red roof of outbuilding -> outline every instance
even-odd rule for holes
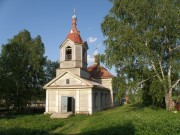
[[[113,78],[114,76],[110,73],[103,67],[98,64],[95,64],[91,66],[86,69],[88,70],[90,74],[90,78]]]

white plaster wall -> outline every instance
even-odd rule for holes
[[[91,88],[86,88],[82,89],[48,89],[48,98],[46,98],[48,103],[48,106],[46,105],[48,108],[46,108],[46,113],[62,112],[61,111],[61,98],[62,96],[73,97],[75,102],[74,105],[75,108],[74,109],[75,113],[86,114],[92,114],[92,92]]]
[[[72,51],[73,55],[75,51],[73,42],[72,41],[68,41],[61,47],[60,48],[60,62],[65,61],[65,51],[66,47],[70,46],[72,49]],[[74,58],[72,55],[73,59],[74,59]]]
[[[101,79],[101,82],[103,86],[111,90],[112,90],[112,78],[107,78],[109,79]]]
[[[75,61],[71,60],[72,61],[61,61],[60,64],[60,68],[68,68],[66,69],[70,68],[74,68],[75,66]]]
[[[75,45],[75,60],[78,60],[82,61],[82,45]]]
[[[56,91],[54,90],[48,90],[48,110],[47,108],[48,112],[56,112]]]
[[[83,66],[85,65],[82,57],[83,53],[82,50],[83,46],[84,46],[86,45],[78,44],[74,44],[73,42],[69,41],[67,41],[60,49],[60,68],[67,68],[78,67],[85,68],[86,70],[87,66]],[[65,53],[66,47],[68,47],[69,45],[72,49],[72,60],[70,61],[65,61]],[[86,62],[87,64],[87,59]]]
[[[85,90],[81,90],[79,94],[80,94],[79,99],[80,104],[79,102],[80,105],[78,106],[80,106],[79,111],[82,112],[87,112],[88,110],[88,91],[87,90],[83,91]]]
[[[92,89],[90,88],[85,88],[87,89],[83,89],[76,91],[76,113],[85,114],[92,114]]]
[[[79,77],[80,75],[80,68],[72,68],[68,69],[64,68],[65,69],[56,69],[56,76],[60,75],[61,74],[67,70],[74,74],[78,75]]]
[[[85,71],[80,68],[71,68],[69,69],[56,69],[56,76],[60,75],[61,74],[67,70],[74,74],[75,74],[81,77],[89,79],[89,72]]]

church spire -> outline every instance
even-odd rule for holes
[[[77,28],[76,26],[77,24],[76,23],[77,21],[76,12],[74,8],[74,12],[72,18],[72,26],[70,31],[67,36],[67,39],[69,39],[75,43],[80,43],[80,44],[84,43],[80,35],[80,33]]]
[[[78,31],[76,26],[77,24],[76,23],[77,21],[76,12],[74,8],[74,15],[72,17],[72,24],[71,33],[78,33],[79,35],[79,31]]]

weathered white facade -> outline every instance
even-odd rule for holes
[[[87,68],[87,53],[88,47],[87,42],[82,41],[80,34],[76,27],[76,17],[75,14],[72,18],[72,27],[66,39],[60,46],[60,67],[56,71],[56,77],[44,86],[44,89],[46,89],[46,106],[45,113],[62,113],[71,112],[76,114],[80,113],[85,114],[91,114],[94,112],[112,107],[114,106],[114,98],[113,93],[112,82],[113,76],[107,71],[97,63],[89,68]],[[97,68],[101,70],[94,74],[100,74],[93,79],[93,74]]]

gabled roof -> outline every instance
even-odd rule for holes
[[[87,68],[87,70],[88,70],[90,74],[90,78],[98,79],[103,78],[113,78],[114,76],[110,73],[107,71],[108,70],[98,64],[93,64],[93,65]]]
[[[106,89],[108,88],[106,88],[102,85],[96,82],[93,82],[93,81],[82,78],[81,78],[78,76],[74,74],[69,71],[65,70],[67,71],[64,71],[63,73],[56,77],[48,83],[46,85],[45,84],[43,88],[45,89],[52,88],[65,88],[63,89],[70,88],[78,88],[91,87],[89,88],[96,87]],[[58,79],[59,81],[64,75],[68,74],[73,77],[73,78],[78,80],[82,82],[81,84],[76,84],[70,85],[72,84],[63,85],[58,83]]]

